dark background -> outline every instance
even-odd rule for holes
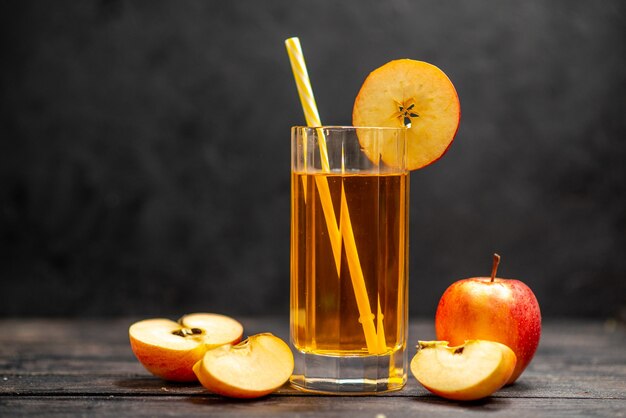
[[[410,314],[433,315],[440,294],[456,279],[490,273],[492,252],[498,251],[503,258],[499,276],[522,279],[535,291],[545,316],[626,317],[626,3],[620,0],[584,1],[286,1],[47,1],[3,2],[0,11],[2,33],[0,159],[0,315],[151,316],[200,311],[234,314],[286,314],[289,307],[289,126],[304,122],[283,42],[288,36],[300,36],[324,124],[350,124],[352,103],[367,73],[393,59],[408,57],[431,62],[443,69],[455,84],[461,100],[462,117],[457,139],[444,159],[411,175]]]

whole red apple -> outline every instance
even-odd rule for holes
[[[461,345],[467,340],[478,339],[500,342],[511,348],[517,356],[517,363],[514,371],[507,383],[511,384],[518,378],[532,359],[539,343],[541,331],[541,313],[536,297],[530,288],[521,281],[494,277],[501,257],[495,254],[491,277],[477,277],[460,280],[452,284],[443,294],[438,306],[435,319],[436,336],[438,340],[450,341],[450,345]]]

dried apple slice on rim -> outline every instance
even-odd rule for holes
[[[460,105],[457,93],[451,81],[438,67],[425,62],[408,59],[392,61],[373,71],[365,80],[356,98],[353,110],[353,126],[388,127],[406,127],[407,148],[406,165],[409,170],[419,169],[433,163],[443,156],[452,142],[458,129],[460,117]],[[398,154],[393,141],[385,141],[377,146],[367,137],[359,138],[364,151],[372,161],[377,162],[380,158],[387,164],[396,165]]]

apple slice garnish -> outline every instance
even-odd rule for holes
[[[207,351],[203,358],[193,368],[200,382],[205,388],[214,393],[233,398],[255,398],[269,394],[284,384],[292,374],[294,367],[294,358],[289,346],[279,338],[269,333],[264,333],[251,336],[237,345],[226,345]]]
[[[177,381],[196,381],[197,379],[193,371],[193,365],[200,360],[207,350],[225,344],[238,343],[243,335],[243,326],[237,321],[224,315],[199,313],[187,315],[183,317],[177,322],[162,318],[142,320],[131,325],[129,329],[129,336],[132,350],[139,361],[149,372],[166,380]]]
[[[447,151],[458,129],[460,117],[460,104],[455,88],[447,76],[437,67],[429,63],[407,59],[400,59],[388,63],[370,73],[364,82],[355,100],[353,111],[353,125],[375,127],[406,127],[407,150],[406,157],[406,165],[409,170],[419,169],[436,161]],[[398,153],[394,141],[389,141],[377,145],[366,136],[358,136],[364,151],[375,164],[381,158],[386,164],[395,165]]]
[[[490,395],[505,385],[515,368],[516,356],[510,348],[503,344],[491,341],[477,340],[469,340],[462,345],[450,348],[447,341],[420,341],[417,353],[411,362],[410,368],[417,380],[427,389],[435,394],[448,399],[466,401],[480,399]]]

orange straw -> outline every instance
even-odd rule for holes
[[[379,324],[378,335],[374,323],[375,316],[372,312],[364,278],[358,255],[354,234],[351,223],[345,193],[342,186],[340,228],[337,224],[327,179],[323,176],[315,176],[316,182],[333,252],[338,275],[340,274],[341,247],[343,235],[346,248],[346,256],[354,290],[361,323],[364,331],[368,352],[372,354],[383,354],[386,350],[386,345],[384,341],[384,331],[382,325],[382,316],[379,317],[378,326]],[[298,37],[293,37],[285,41],[286,46],[307,125],[311,127],[318,127],[322,126],[317,109],[300,44]],[[329,173],[330,169],[325,137],[320,128],[319,138],[320,157],[323,171]]]

